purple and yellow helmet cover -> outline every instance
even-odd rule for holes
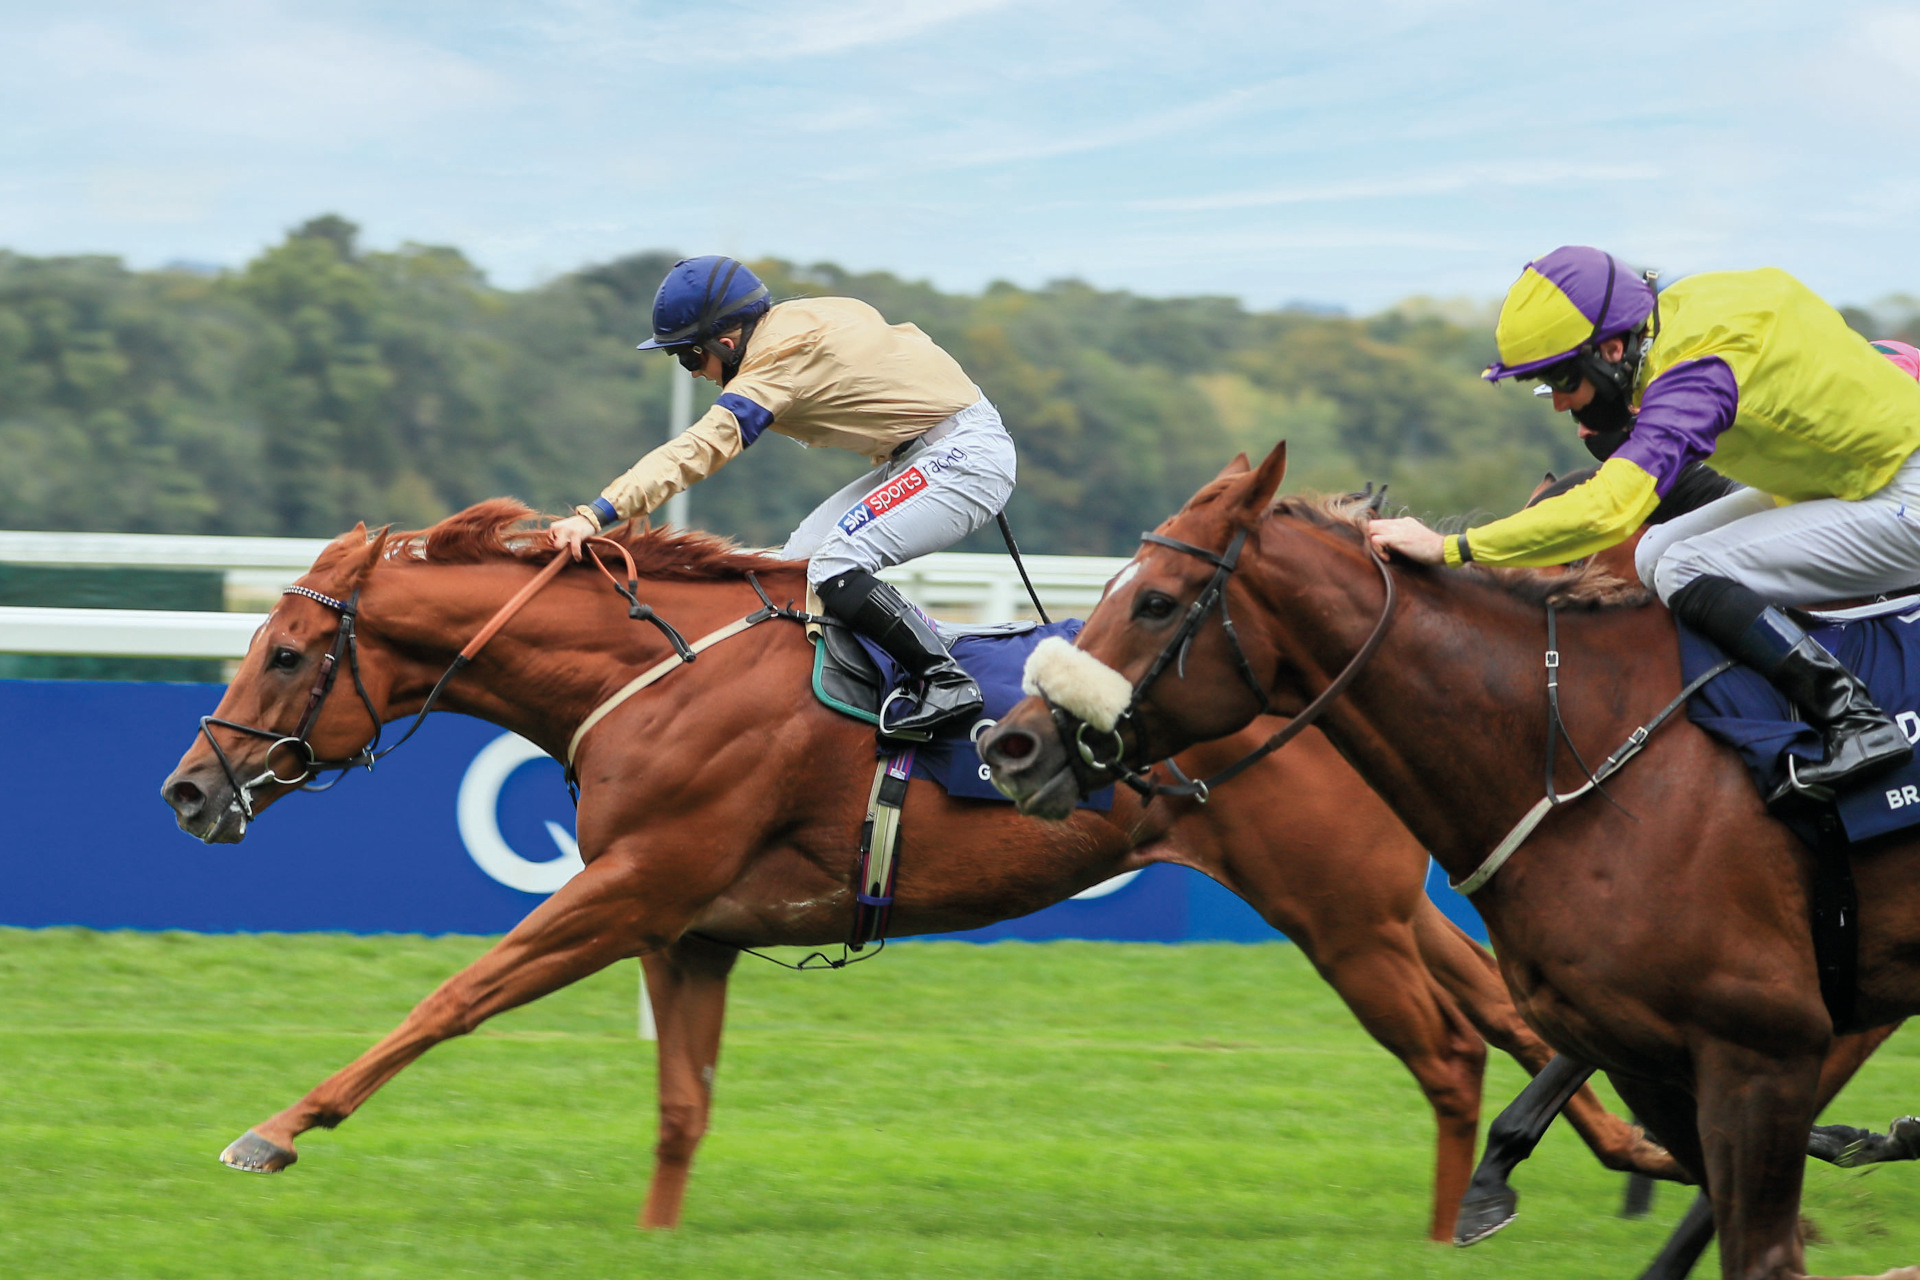
[[[1492,381],[1528,375],[1569,358],[1584,344],[1627,333],[1638,327],[1654,309],[1654,290],[1636,273],[1598,248],[1567,245],[1529,263],[1502,303],[1495,334],[1498,358],[1481,376]]]

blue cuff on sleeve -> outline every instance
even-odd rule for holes
[[[773,416],[768,410],[736,393],[722,393],[715,403],[732,413],[739,425],[743,447],[751,445],[772,424]]]
[[[603,496],[595,499],[588,505],[595,513],[603,530],[618,520],[617,510],[611,502]]]

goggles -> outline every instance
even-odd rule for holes
[[[674,348],[673,353],[682,368],[691,373],[699,373],[705,366],[708,351],[702,346],[694,344],[687,346]]]
[[[1538,380],[1546,390],[1563,394],[1576,393],[1587,375],[1581,360],[1576,356],[1539,370],[1530,376]]]

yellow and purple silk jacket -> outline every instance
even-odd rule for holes
[[[1715,470],[1786,502],[1823,498],[1860,499],[1881,488],[1920,446],[1920,385],[1849,328],[1840,314],[1787,272],[1765,269],[1687,276],[1660,294],[1658,333],[1642,367],[1634,401],[1637,412],[1630,436],[1590,481],[1530,509],[1445,540],[1445,563],[1533,566],[1567,563],[1625,540],[1642,523],[1690,462],[1711,457]]]

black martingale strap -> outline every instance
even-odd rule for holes
[[[1545,757],[1545,791],[1548,796],[1556,796],[1556,745],[1563,740],[1591,787],[1598,788],[1604,797],[1613,802],[1612,798],[1600,784],[1601,780],[1585,762],[1565,725],[1559,703],[1559,679],[1562,661],[1562,655],[1557,642],[1557,614],[1555,605],[1551,602],[1546,604],[1547,646],[1545,657],[1549,711],[1549,724]]]
[[[1556,808],[1597,788],[1641,751],[1654,733],[1707,684],[1738,664],[1730,657],[1713,666],[1690,682],[1653,717],[1630,734],[1627,740],[1590,773],[1588,782],[1568,793],[1556,793],[1549,773],[1546,793],[1520,820],[1475,871],[1460,880],[1450,882],[1450,887],[1464,895],[1469,895],[1485,885],[1546,816]]]

